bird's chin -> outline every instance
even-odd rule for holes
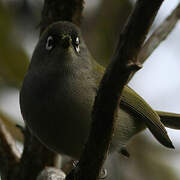
[[[65,62],[73,62],[76,57],[77,57],[77,53],[75,52],[74,48],[70,46],[70,47],[67,48],[60,51],[59,51],[58,55],[58,59],[61,58],[59,59],[63,59],[63,62],[65,59]]]

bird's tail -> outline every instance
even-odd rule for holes
[[[160,117],[161,122],[167,127],[169,128],[176,129],[180,129],[180,114],[165,112],[160,111],[156,111]]]

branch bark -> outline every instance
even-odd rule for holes
[[[21,131],[19,130],[21,129],[18,129],[14,119],[11,118],[6,114],[1,111],[0,112],[0,118],[8,131],[9,131],[14,139],[15,140],[20,141],[18,142],[23,142],[23,135]]]
[[[80,160],[77,167],[68,175],[66,179],[73,179],[80,180],[84,179],[89,180],[94,180],[99,177],[99,173],[102,167],[104,161],[107,155],[108,149],[113,132],[117,108],[120,100],[120,96],[124,86],[127,82],[131,75],[140,68],[140,66],[137,60],[137,56],[143,43],[145,39],[149,29],[163,1],[164,0],[157,0],[151,1],[143,0],[139,0],[136,4],[135,8],[127,24],[124,29],[120,34],[120,36],[116,51],[112,59],[112,63],[108,67],[100,84],[100,86],[95,102],[92,115],[93,122],[92,127],[88,141],[84,151]]]
[[[24,180],[35,180],[39,173],[47,166],[55,166],[55,162],[56,154],[48,149],[42,144],[33,136],[32,135],[28,129],[26,128],[24,131],[24,140],[25,138],[24,144],[24,148],[20,161],[16,166],[10,176],[9,180],[15,180],[13,179]]]
[[[180,2],[175,9],[173,11],[163,22],[154,32],[145,43],[140,52],[138,56],[138,59],[140,63],[144,63],[145,61],[153,52],[160,44],[162,42],[163,42],[174,28],[180,18]]]
[[[20,157],[20,154],[16,147],[15,141],[14,140],[11,135],[7,130],[3,122],[3,121],[0,120],[0,165],[1,175],[3,179],[7,179],[9,174],[11,171],[16,165],[19,161]]]

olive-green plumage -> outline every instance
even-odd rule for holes
[[[20,95],[20,104],[23,117],[27,125],[38,138],[46,145],[55,151],[71,156],[78,159],[80,155],[89,133],[91,122],[91,113],[93,104],[98,87],[98,85],[103,75],[104,68],[95,62],[91,56],[85,44],[80,31],[78,27],[69,22],[57,22],[50,26],[42,35],[34,51],[29,68],[24,80]],[[127,86],[124,87],[119,107],[117,119],[115,126],[115,130],[110,149],[111,152],[121,150],[135,134],[136,134],[147,127],[160,143],[168,147],[173,148],[171,141],[168,136],[163,124],[162,124],[158,115],[140,96]]]

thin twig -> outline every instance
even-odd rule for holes
[[[127,24],[124,29],[120,35],[119,42],[111,63],[108,67],[101,82],[100,86],[95,102],[92,115],[93,122],[92,127],[88,141],[84,151],[76,168],[68,175],[66,179],[73,179],[80,180],[84,179],[89,180],[94,180],[98,178],[101,169],[107,154],[108,149],[113,132],[117,108],[120,100],[120,96],[124,86],[127,82],[131,74],[141,68],[136,59],[142,45],[145,39],[151,25],[163,1],[164,0],[157,0],[151,1],[143,0],[139,0],[136,4],[135,8]]]
[[[23,135],[20,129],[17,128],[17,123],[16,125],[15,120],[9,117],[7,117],[9,116],[1,111],[0,112],[0,118],[4,124],[6,128],[11,134],[14,139],[20,142],[23,142]]]
[[[0,118],[0,165],[1,175],[3,179],[6,179],[11,170],[13,169],[18,162],[20,158],[20,152],[17,150],[15,141],[14,140],[10,134],[7,130],[3,122]]]
[[[138,59],[140,63],[144,63],[145,61],[153,52],[159,45],[162,41],[163,42],[174,28],[180,18],[180,2],[175,9],[172,12],[163,22],[154,32],[145,43],[138,56]]]

